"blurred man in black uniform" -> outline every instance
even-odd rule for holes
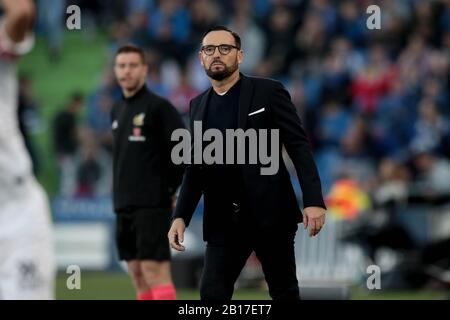
[[[137,298],[141,300],[174,300],[176,296],[170,273],[170,247],[166,236],[169,229],[172,204],[172,198],[182,179],[182,168],[172,165],[170,155],[172,147],[171,136],[173,130],[183,127],[183,123],[176,109],[166,100],[156,95],[147,89],[145,82],[148,69],[143,51],[138,47],[127,45],[118,49],[115,60],[114,72],[123,92],[123,98],[113,106],[111,119],[114,141],[113,161],[114,179],[113,193],[114,209],[117,214],[116,240],[120,259],[126,261],[137,292]]]

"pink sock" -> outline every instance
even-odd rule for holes
[[[175,288],[173,284],[165,284],[163,285],[158,285],[154,287],[151,288],[154,300],[176,300],[176,292]]]
[[[137,295],[137,300],[154,300],[152,289],[148,289],[147,291],[143,292],[139,292]]]

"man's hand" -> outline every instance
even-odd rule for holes
[[[36,12],[35,6],[33,0],[0,0],[1,5],[2,4],[5,11],[5,24],[6,32],[8,36],[13,42],[18,43],[24,40],[27,33],[31,32]]]
[[[320,207],[316,207],[310,206],[312,207],[308,207],[304,208],[303,213],[303,221],[304,227],[306,230],[309,226],[309,233],[310,237],[317,235],[320,231],[325,222],[325,215],[326,211],[324,208]]]
[[[185,247],[181,244],[184,240],[185,224],[184,220],[181,218],[176,218],[173,222],[171,227],[168,233],[169,242],[171,247],[176,250],[179,251],[184,251]]]

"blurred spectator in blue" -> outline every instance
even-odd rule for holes
[[[243,72],[253,74],[253,71],[257,65],[259,65],[263,57],[266,44],[265,41],[265,37],[262,31],[252,17],[252,9],[250,0],[234,0],[234,13],[227,26],[232,30],[240,34],[243,45],[242,49],[244,52],[245,58],[243,62],[241,63],[240,68]]]
[[[266,33],[267,37],[264,60],[258,65],[255,71],[258,75],[267,77],[268,76],[276,77],[287,71],[287,67],[289,63],[288,59],[288,55],[291,51],[294,25],[294,21],[293,12],[288,7],[281,5],[274,6],[274,7],[269,16],[265,26],[267,28]]]
[[[329,33],[334,33],[337,27],[337,17],[338,19],[336,7],[332,4],[330,0],[310,0],[308,11],[312,11],[317,12],[320,16],[324,26],[326,33],[331,34]]]
[[[398,156],[408,150],[404,150],[404,146],[407,146],[411,138],[412,133],[414,129],[414,122],[417,116],[414,106],[414,97],[407,89],[405,84],[398,78],[393,81],[391,90],[379,100],[374,116],[371,127],[373,137],[377,154],[382,157],[389,156]]]
[[[148,73],[146,83],[151,90],[159,95],[164,97],[168,96],[170,89],[167,85],[163,82],[161,68],[162,70],[162,60],[161,53],[157,50],[153,48],[148,48],[146,52],[148,67]]]
[[[349,95],[348,89],[349,83],[348,84],[349,79],[362,70],[366,62],[364,55],[360,50],[356,50],[348,39],[341,36],[331,39],[329,58],[325,60],[322,69],[322,73],[324,74],[325,88],[334,92],[333,88],[338,87],[345,88],[345,91],[339,93],[345,96]]]
[[[130,7],[134,4],[130,3],[133,1],[113,0],[100,0],[101,6],[98,16],[99,21],[101,25],[109,24],[113,21],[126,21],[130,11]],[[92,0],[89,1],[92,2]]]
[[[442,12],[440,19],[440,26],[441,30],[448,31],[446,32],[450,31],[450,1],[446,0],[442,2],[443,9]]]
[[[274,1],[268,0],[253,0],[251,1],[255,19],[256,19],[258,23],[264,21],[264,20],[267,16],[272,8],[273,2]]]
[[[366,36],[367,30],[366,21],[365,10],[359,7],[357,1],[346,0],[339,3],[339,16],[340,18],[338,23],[339,27],[339,33],[343,34],[355,47],[359,48],[363,47],[366,43]]]
[[[336,100],[330,100],[325,102],[320,111],[320,115],[318,117],[318,123],[316,135],[318,142],[319,148],[324,149],[330,148],[335,149],[339,147],[346,133],[352,124],[352,117]]]
[[[348,89],[350,82],[350,73],[347,67],[346,60],[345,56],[340,53],[336,47],[340,44],[340,45],[345,44],[342,42],[333,42],[334,50],[332,49],[331,53],[324,58],[323,64],[326,71],[322,73],[323,88],[324,92],[328,95],[332,95],[341,102],[348,103],[349,98]]]
[[[448,31],[447,31],[442,34],[442,38],[441,40],[442,46],[441,50],[442,54],[448,57],[450,54],[450,30]],[[447,76],[448,78],[448,73]],[[449,85],[448,83],[447,85]]]
[[[341,153],[340,159],[337,164],[337,172],[345,172],[352,178],[356,180],[367,190],[367,186],[371,184],[376,174],[376,161],[371,147],[373,144],[369,126],[364,118],[360,116],[356,116],[352,121],[341,141],[340,149]]]
[[[408,22],[411,18],[412,12],[409,1],[398,1],[382,0],[380,4],[382,14],[381,25],[381,29],[371,33],[375,36],[378,36],[378,39],[392,52],[396,55],[402,50],[407,40],[404,36],[408,34]]]
[[[108,60],[112,63],[114,60],[115,53],[120,46],[130,43],[132,41],[139,42],[138,36],[134,32],[131,25],[124,21],[118,21],[111,24],[109,28],[109,33],[110,37],[108,49]]]
[[[297,112],[302,120],[304,126],[313,148],[315,148],[315,135],[313,134],[316,120],[315,113],[310,110],[307,105],[305,88],[302,80],[298,78],[293,78],[286,86],[288,91],[291,95],[291,99],[295,107]]]
[[[330,188],[333,183],[343,174],[355,180],[368,191],[368,187],[376,176],[375,171],[376,162],[371,151],[372,140],[368,125],[366,120],[360,116],[355,116],[350,119],[347,127],[342,128],[343,133],[341,136],[338,147],[334,147],[329,143],[327,148],[319,148],[316,156],[321,175],[326,190]]]
[[[301,25],[297,30],[295,35],[294,42],[293,55],[299,59],[307,63],[317,63],[320,58],[324,55],[327,49],[328,40],[329,40],[327,35],[322,17],[317,11],[307,12]]]
[[[67,2],[67,6],[72,5],[76,5],[80,7],[82,15],[82,30],[87,37],[95,37],[98,29],[101,27],[107,26],[116,21],[125,21],[130,13],[130,9],[135,1],[113,0],[72,0]]]
[[[202,92],[207,89],[210,85],[209,80],[205,73],[204,69],[198,61],[198,54],[199,50],[198,49],[195,53],[188,58],[187,68],[189,71],[189,81],[194,88],[200,92]]]
[[[435,100],[439,107],[445,113],[449,116],[450,111],[448,107],[449,103],[449,91],[450,85],[449,80],[450,60],[450,56],[437,50],[432,50],[429,55],[429,69],[427,78],[423,79],[422,92],[422,96]]]
[[[188,43],[190,32],[191,22],[190,13],[183,5],[183,1],[179,0],[166,0],[162,1],[158,1],[158,6],[152,11],[149,14],[148,26],[147,26],[149,35],[152,41],[162,52],[165,57],[171,57],[176,59],[179,63],[184,64],[185,62],[186,56],[185,52],[188,47]]]
[[[109,195],[111,193],[112,179],[112,160],[109,154],[98,145],[93,132],[89,129],[86,128],[81,130],[80,139],[80,148],[76,158],[76,188],[74,194],[75,197],[93,197]]]
[[[55,62],[61,57],[63,46],[63,29],[65,28],[64,19],[66,12],[66,0],[60,0],[56,1],[52,0],[38,0],[37,5],[39,26],[42,28],[42,33],[45,37],[47,41],[50,61]]]
[[[419,105],[419,115],[414,127],[414,131],[411,143],[411,148],[414,150],[418,149],[437,150],[443,140],[448,136],[450,128],[448,119],[447,119],[441,115],[434,101],[430,99],[423,99]]]
[[[413,10],[413,15],[412,24],[416,33],[424,39],[426,43],[434,45],[438,44],[439,40],[437,31],[439,27],[438,25],[439,21],[439,16],[438,7],[430,1],[414,1]]]
[[[443,52],[438,50],[434,49],[429,53],[429,73],[430,77],[434,77],[445,85],[448,77],[448,73],[450,64],[450,57]]]
[[[103,76],[102,83],[89,97],[87,105],[87,113],[86,118],[88,127],[91,129],[97,142],[106,150],[110,153],[112,150],[111,122],[110,113],[113,102],[119,99],[121,93],[120,89],[117,85],[114,76],[112,72],[106,71]]]
[[[128,3],[128,10],[130,15],[137,11],[144,11],[149,12],[155,8],[155,0],[129,0]]]
[[[429,63],[430,49],[426,45],[424,38],[417,34],[412,34],[409,38],[406,46],[401,54],[398,59],[398,63],[402,73],[402,75],[409,85],[416,87],[418,86],[419,80],[424,78],[428,75],[429,67]]]
[[[189,81],[189,71],[186,67],[182,69],[178,85],[170,92],[168,98],[172,104],[173,104],[183,117],[184,121],[189,115],[189,108],[190,100],[197,96],[200,92],[191,85]]]
[[[189,2],[189,6],[191,17],[191,33],[189,37],[191,51],[198,52],[200,48],[200,44],[203,33],[210,28],[223,22],[219,20],[224,18],[221,12],[221,8],[216,0],[194,0]]]
[[[154,0],[131,0],[129,3],[129,9],[128,7],[129,15],[127,21],[129,23],[132,42],[139,46],[145,47],[150,45],[150,41],[147,30],[149,15],[148,13],[153,11],[155,7]]]
[[[434,77],[432,77],[427,79],[423,80],[423,85],[421,94],[423,98],[426,98],[435,101],[437,107],[442,114],[446,116],[450,115],[450,111],[448,107],[450,104],[449,97],[449,93],[444,86],[446,81],[441,81]]]
[[[341,170],[336,164],[341,162],[341,155],[339,150],[344,138],[348,133],[353,123],[353,118],[335,99],[334,101],[331,96],[321,107],[317,117],[317,124],[313,136],[315,138],[317,159],[323,183],[326,189],[331,187]]]

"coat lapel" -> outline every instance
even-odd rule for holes
[[[246,121],[248,116],[248,112],[250,107],[251,99],[253,95],[253,85],[250,79],[241,73],[241,84],[239,102],[238,128],[246,129]]]
[[[211,88],[207,90],[201,99],[197,109],[196,110],[196,111],[192,118],[192,121],[202,121],[202,123],[205,119],[204,120],[207,105],[209,98],[210,95],[212,91],[212,88]]]

